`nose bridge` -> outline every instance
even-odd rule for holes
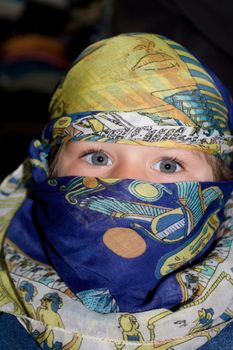
[[[117,165],[111,172],[111,176],[115,178],[129,178],[138,179],[149,180],[149,178],[146,171],[146,167],[144,165],[142,160],[141,161],[139,158],[137,162],[133,161],[128,161]]]

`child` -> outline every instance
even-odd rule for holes
[[[228,92],[212,72],[180,45],[159,35],[141,33],[120,35],[91,45],[80,55],[56,90],[50,105],[51,120],[43,132],[42,141],[33,141],[29,150],[29,157],[21,167],[4,181],[1,187],[1,222],[2,256],[0,298],[1,312],[15,315],[43,349],[126,349],[207,349],[216,337],[222,345],[233,318],[232,227],[232,179],[230,154],[232,150],[232,104]]]

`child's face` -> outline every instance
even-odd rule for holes
[[[58,159],[55,170],[55,176],[84,176],[108,178],[125,178],[140,179],[153,182],[167,183],[181,181],[213,181],[214,178],[212,169],[202,152],[171,148],[149,147],[145,146],[110,143],[94,142],[78,141],[67,143],[64,147]]]

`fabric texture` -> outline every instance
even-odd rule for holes
[[[212,154],[222,159],[229,165],[232,148],[231,124],[232,108],[228,92],[208,70],[180,45],[160,36],[139,33],[115,37],[92,45],[78,58],[55,92],[50,105],[51,121],[45,129],[41,140],[32,141],[28,159],[1,184],[0,223],[2,251],[0,282],[0,310],[15,315],[43,349],[126,349],[197,349],[217,335],[232,322],[233,308],[232,304],[233,282],[232,262],[233,211],[232,181],[215,183],[182,182],[174,184],[160,184],[128,179],[105,179],[78,177],[48,179],[50,150],[66,142],[82,140],[194,149]],[[132,237],[127,250],[123,243],[126,236]],[[118,239],[126,233],[122,241],[113,244],[114,235]],[[136,247],[131,246],[137,240]]]
[[[142,121],[140,127],[150,125],[153,131],[152,121],[156,124],[165,127],[174,126],[194,127],[191,141],[195,146],[195,138],[199,138],[199,147],[210,153],[223,153],[222,147],[215,145],[226,137],[226,144],[232,140],[228,124],[233,115],[228,91],[220,86],[219,80],[198,60],[180,45],[164,37],[138,33],[138,34],[121,35],[114,38],[104,40],[90,46],[79,56],[54,94],[50,106],[50,113],[52,118],[67,117],[66,119],[59,119],[52,137],[60,141],[62,137],[65,142],[72,137],[67,129],[70,125],[74,126],[76,138],[88,139],[88,130],[83,130],[73,123],[73,118],[78,119],[77,112],[88,112],[92,106],[92,111],[121,112],[139,112],[151,119],[151,123]],[[92,134],[108,138],[108,134],[105,134],[104,121],[97,118],[99,122],[86,122],[84,126],[92,128]],[[151,140],[148,136],[144,138],[148,145],[153,145],[157,141],[167,141],[166,137],[161,136],[159,140]],[[196,135],[194,130],[210,137],[208,145],[201,141],[200,135]],[[140,134],[134,129],[134,140],[141,140]],[[116,130],[121,124],[112,117]],[[180,144],[186,144],[185,134]],[[124,134],[120,139],[127,139]],[[221,94],[221,90],[225,90],[225,94]],[[110,124],[107,128],[113,130]],[[110,139],[114,138],[111,132]],[[179,136],[175,140],[179,142]],[[219,136],[215,137],[216,131]]]
[[[15,317],[9,314],[3,313],[0,317],[0,325],[2,340],[0,344],[0,350],[10,350],[14,349],[15,343],[16,338],[17,340],[17,350],[24,350],[25,348],[31,350],[38,349],[42,349],[32,338],[16,319]],[[199,348],[199,350],[229,350],[232,346],[232,337],[233,325],[232,322],[229,326],[225,327],[223,331],[204,345]]]
[[[43,182],[37,185],[34,190],[36,199],[35,210],[39,233],[42,237],[47,253],[58,273],[65,282],[87,307],[95,311],[106,313],[119,311],[124,312],[136,312],[160,308],[170,309],[178,306],[188,298],[192,298],[192,290],[185,285],[186,281],[179,282],[180,278],[176,271],[204,257],[206,253],[215,242],[219,224],[223,219],[223,208],[232,191],[232,183],[222,185],[218,183],[200,184],[196,182],[169,184],[158,184],[137,180],[122,180],[74,177],[66,177]],[[15,242],[18,234],[14,231],[11,235],[10,225],[8,238]],[[14,228],[21,219],[21,212],[12,222]],[[24,252],[25,246],[17,242]],[[196,279],[201,279],[197,272]],[[187,281],[191,276],[185,276]],[[32,250],[29,246],[28,253]],[[33,234],[31,230],[28,236]],[[195,290],[195,282],[192,287]]]

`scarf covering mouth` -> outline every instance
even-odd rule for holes
[[[232,149],[232,103],[226,89],[210,70],[180,45],[166,38],[157,35],[140,33],[120,35],[92,45],[80,55],[56,90],[50,105],[51,121],[44,130],[41,141],[37,140],[32,142],[29,149],[29,157],[20,168],[6,179],[1,186],[0,201],[0,221],[2,252],[0,280],[1,301],[0,310],[14,314],[43,348],[59,348],[88,350],[135,349],[167,349],[171,347],[196,349],[220,332],[233,318],[232,297],[233,293],[232,250],[233,227],[232,216],[233,200],[230,196],[232,183],[221,183],[217,192],[227,193],[224,218],[222,207],[220,218],[223,224],[214,231],[213,246],[208,248],[202,258],[177,270],[176,283],[182,287],[182,299],[174,310],[165,304],[144,312],[116,312],[103,315],[86,308],[92,304],[94,311],[97,301],[99,305],[108,298],[106,291],[95,289],[92,295],[74,293],[66,282],[67,278],[54,271],[42,237],[31,234],[39,227],[35,220],[34,186],[43,186],[48,180],[48,158],[53,147],[69,141],[81,140],[137,144],[148,146],[177,147],[200,150],[217,156],[230,165],[230,153]],[[51,239],[49,248],[56,253],[56,246]],[[203,187],[205,201],[210,200]],[[83,205],[92,205],[87,200]]]
[[[187,282],[180,282],[177,271],[197,262],[207,254],[216,243],[217,231],[223,218],[224,205],[232,193],[232,183],[218,183],[178,182],[174,184],[162,184],[137,180],[102,179],[85,177],[59,177],[61,178],[46,180],[34,187],[35,202],[34,207],[35,229],[25,236],[23,241],[9,228],[8,238],[13,241],[24,251],[37,260],[40,253],[39,249],[32,256],[32,250],[28,243],[28,236],[34,237],[41,236],[48,256],[64,281],[88,309],[102,313],[117,312],[137,312],[160,308],[172,309],[180,305],[184,298],[183,289],[190,293],[183,285]],[[11,226],[16,226],[22,219],[22,210],[16,214]]]

